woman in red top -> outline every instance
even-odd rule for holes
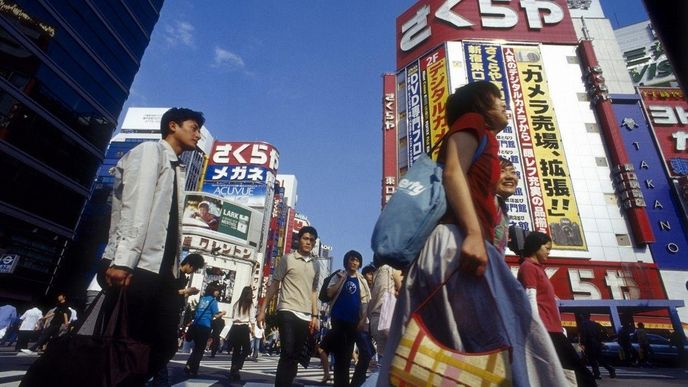
[[[544,385],[563,386],[567,384],[551,343],[542,325],[532,317],[525,292],[507,266],[501,253],[492,245],[495,227],[499,222],[495,198],[500,169],[497,135],[508,123],[506,108],[498,88],[490,82],[474,82],[459,88],[448,99],[446,105],[446,117],[449,130],[445,136],[438,157],[439,164],[444,164],[443,181],[448,207],[446,214],[430,235],[418,257],[410,267],[404,285],[400,290],[379,375],[389,375],[395,352],[410,316],[440,284],[449,279],[445,286],[430,298],[418,312],[429,334],[447,348],[472,353],[511,348],[511,375],[514,386]],[[381,377],[378,381],[378,386],[388,385],[389,380]]]

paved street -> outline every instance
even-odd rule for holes
[[[178,353],[169,365],[171,384],[176,387],[199,387],[222,386],[269,386],[273,384],[278,357],[263,356],[258,362],[247,361],[242,372],[242,383],[230,383],[227,378],[230,365],[230,358],[227,354],[219,355],[213,359],[205,357],[201,364],[201,369],[198,377],[190,378],[183,373],[183,367],[189,354]],[[609,379],[603,369],[603,379],[598,382],[600,386],[647,387],[662,386],[688,386],[688,371],[679,369],[659,368],[617,368],[617,379]],[[14,352],[2,347],[0,351],[0,387],[16,387],[35,357],[18,355]],[[322,373],[319,360],[314,358],[309,369],[299,368],[296,382],[300,383],[305,386],[321,385]]]

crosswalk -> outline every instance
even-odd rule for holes
[[[242,369],[242,375],[245,375],[244,380],[248,378],[252,380],[265,378],[267,380],[275,380],[278,356],[271,357],[265,356],[255,361],[247,360]],[[313,358],[308,368],[304,368],[299,365],[296,381],[307,386],[312,385],[319,385],[324,375],[321,363],[318,359]],[[226,371],[227,375],[232,364],[228,356],[223,359],[211,359],[207,357],[202,360],[200,374],[205,369],[219,370],[221,372]],[[182,366],[186,363],[186,359],[180,359],[178,355],[175,359],[170,362]],[[187,384],[179,384],[178,387],[191,386]]]

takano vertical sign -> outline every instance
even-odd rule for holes
[[[577,39],[565,0],[513,0],[509,1],[491,0],[426,0],[418,2],[397,18],[396,28],[397,40],[397,68],[401,68],[443,42],[469,39],[507,39],[514,41],[562,44],[577,44]]]

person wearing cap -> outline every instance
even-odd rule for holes
[[[180,255],[182,243],[180,215],[183,208],[185,177],[184,167],[178,159],[182,152],[195,149],[201,137],[201,128],[205,121],[202,113],[184,108],[172,108],[165,112],[161,118],[160,127],[162,140],[155,142],[143,142],[125,154],[111,170],[114,179],[109,240],[102,257],[98,280],[106,295],[103,308],[107,312],[112,311],[122,290],[126,288],[126,305],[129,317],[127,322],[129,337],[150,346],[148,374],[130,382],[134,385],[142,384],[167,364],[177,351],[177,334],[179,295],[177,280],[180,274]]]
[[[330,313],[332,328],[321,345],[325,351],[334,354],[334,386],[361,385],[365,380],[367,368],[371,357],[368,348],[368,343],[361,339],[366,336],[358,333],[365,330],[367,319],[367,305],[370,300],[370,290],[366,278],[358,271],[362,264],[362,256],[358,251],[350,250],[344,255],[343,262],[344,270],[340,270],[330,281],[327,291],[328,296],[332,299]],[[361,356],[357,365],[350,383],[349,374],[354,344],[358,344]]]

